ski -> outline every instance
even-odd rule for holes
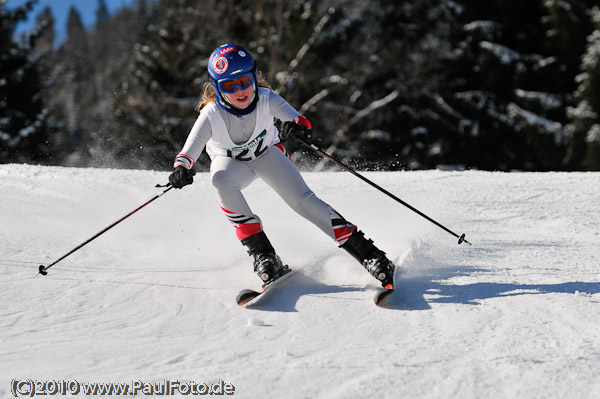
[[[379,289],[376,293],[374,297],[374,301],[377,306],[381,307],[389,296],[394,292],[394,288],[392,284],[388,284],[385,288]]]
[[[256,303],[260,297],[264,294],[272,290],[276,286],[288,278],[297,271],[289,269],[286,273],[270,283],[262,286],[261,290],[257,291],[250,289],[245,289],[239,292],[236,298],[236,301],[239,306],[247,306]]]
[[[392,295],[395,290],[396,284],[396,278],[398,271],[398,266],[396,266],[394,270],[393,283],[389,284],[382,288],[377,291],[374,296],[374,303],[379,307],[384,306],[387,299]]]

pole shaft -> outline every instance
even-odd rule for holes
[[[49,265],[43,268],[46,270],[72,254],[100,236],[126,219],[149,204],[173,188],[174,187],[170,186],[168,188],[162,191],[124,216],[102,230],[64,255]]]
[[[310,144],[301,138],[296,138],[299,142],[308,147],[352,174],[380,191],[406,207],[424,218],[447,232],[457,238],[459,238],[459,244],[463,241],[471,245],[468,241],[464,239],[464,235],[460,236],[436,221],[420,211],[383,188],[360,174],[351,168],[327,153],[314,144]]]

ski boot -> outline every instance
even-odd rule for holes
[[[253,263],[255,272],[263,282],[264,285],[268,285],[273,281],[290,271],[288,265],[283,265],[279,256],[275,254],[275,251],[270,242],[263,231],[262,231],[241,240],[241,243],[248,248],[248,252],[254,259]]]
[[[393,287],[393,278],[395,266],[386,256],[384,252],[378,249],[373,243],[373,241],[364,237],[364,233],[357,229],[352,234],[348,240],[340,247],[345,250],[362,264],[368,272],[376,278],[380,282],[384,288]]]

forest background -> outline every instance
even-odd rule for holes
[[[86,29],[75,6],[69,11],[66,40],[55,45],[56,27],[50,8],[37,15],[35,29],[16,35],[16,25],[30,16],[35,0],[15,8],[6,0],[0,0],[0,163],[32,163],[49,165],[169,170],[198,114],[194,109],[207,79],[206,66],[210,52],[221,43],[235,42],[250,50],[271,87],[311,120],[316,144],[356,168],[375,170],[430,169],[461,169],[544,171],[600,170],[600,8],[595,0],[369,0],[138,0],[110,15],[103,0],[97,0],[96,24]],[[294,161],[304,169],[319,170],[328,166],[313,154],[288,142]],[[209,160],[204,153],[196,164],[199,170],[207,170]]]

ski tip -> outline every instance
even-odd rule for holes
[[[374,298],[374,301],[377,306],[380,307],[384,304],[385,300],[394,292],[393,288],[385,288],[376,293],[376,294]]]
[[[237,295],[236,299],[236,303],[240,306],[244,306],[255,298],[260,295],[260,293],[252,290],[243,290]]]
[[[296,272],[295,270],[288,268],[285,273],[280,276],[276,279],[272,281],[267,284],[263,285],[259,291],[255,291],[251,289],[245,289],[239,292],[236,298],[236,303],[240,306],[244,306],[248,305],[253,304],[266,292]]]

